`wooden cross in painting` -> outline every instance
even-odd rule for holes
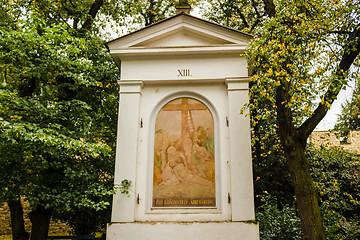
[[[192,99],[188,98],[179,98],[181,99],[181,103],[177,104],[178,103],[170,103],[164,106],[162,110],[165,111],[181,111],[181,138],[183,139],[190,136],[190,125],[192,125],[192,131],[194,130],[194,126],[191,113],[192,110],[208,110],[206,106],[203,104],[194,100],[193,101],[195,102],[191,103]],[[190,99],[190,104],[189,102]]]

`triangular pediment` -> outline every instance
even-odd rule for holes
[[[169,32],[164,33],[133,45],[130,47],[179,47],[202,46],[211,45],[226,44],[235,44],[235,42],[215,36],[209,34],[205,32],[201,32],[187,27],[181,27],[176,29]]]
[[[181,47],[202,46],[225,45],[248,45],[252,37],[251,35],[198,18],[187,14],[182,13],[134,32],[113,40],[107,43],[110,50],[132,48],[152,48]]]
[[[189,55],[214,54],[237,54],[245,52],[247,46],[250,42],[253,36],[249,34],[192,16],[184,13],[181,13],[144,28],[108,42],[106,44],[113,58],[119,67],[121,63],[121,59],[132,57],[149,57]]]

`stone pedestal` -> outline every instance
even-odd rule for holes
[[[136,223],[114,224],[108,227],[107,235],[108,239],[142,239],[147,240],[147,239],[170,240],[168,239],[177,240],[196,240],[200,239],[213,240],[220,240],[259,239],[257,222],[217,222],[203,223],[199,222],[185,223],[175,223],[153,222],[151,223]]]

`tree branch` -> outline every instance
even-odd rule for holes
[[[332,31],[329,33],[340,34],[345,34],[349,35],[353,33],[354,32],[348,31]]]
[[[321,102],[310,118],[307,119],[298,129],[300,134],[306,139],[316,127],[325,116],[329,109],[325,106],[325,102],[332,104],[336,98],[343,86],[342,82],[346,77],[346,73],[350,68],[356,58],[360,52],[360,32],[358,29],[353,35],[349,36],[349,42],[344,48],[344,53],[335,73],[332,76],[332,80],[330,85],[326,93],[325,92],[322,104]]]
[[[81,31],[81,32],[85,32],[90,29],[90,28],[92,24],[94,19],[95,19],[96,15],[102,6],[104,2],[102,1],[104,0],[95,0],[95,1],[92,5],[89,11],[89,16],[82,26]]]
[[[248,28],[249,26],[249,25],[244,15],[239,8],[236,8],[236,11],[239,15],[245,27]]]
[[[254,1],[255,0],[251,0],[251,5],[253,8],[257,16],[257,19],[261,18],[261,14],[260,14]]]

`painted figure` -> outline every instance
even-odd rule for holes
[[[187,203],[199,202],[194,200],[198,199],[209,200],[201,202],[209,202],[212,207],[215,203],[215,179],[214,134],[214,123],[212,114],[204,104],[197,100],[190,98],[179,98],[170,102],[163,107],[158,114],[155,126],[154,153],[153,199],[155,203],[167,200],[180,200]],[[167,206],[172,207],[169,203]]]

